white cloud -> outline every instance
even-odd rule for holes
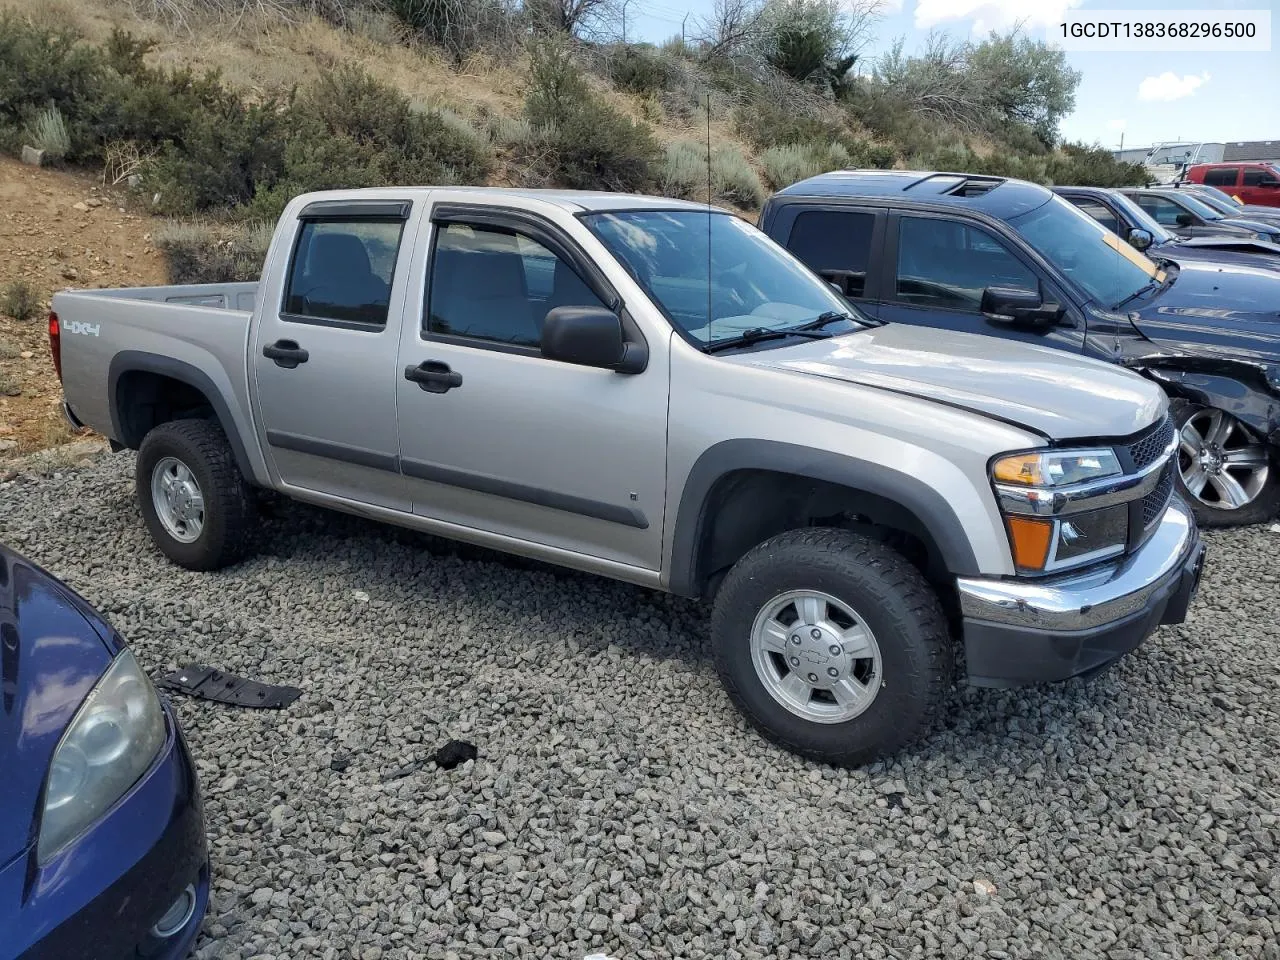
[[[917,28],[924,30],[949,21],[973,20],[973,33],[984,34],[991,30],[1005,30],[1021,22],[1029,31],[1061,22],[1066,11],[1079,6],[1084,0],[918,0],[915,12],[914,23]]]
[[[1139,84],[1138,99],[1144,101],[1174,101],[1191,96],[1205,83],[1211,78],[1208,72],[1198,75],[1187,75],[1179,76],[1170,71],[1156,76],[1148,76]]]

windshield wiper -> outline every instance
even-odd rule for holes
[[[868,317],[856,317],[846,312],[833,310],[825,312],[810,321],[787,329],[801,331],[816,330],[841,320],[861,324],[881,324],[884,322]]]
[[[1124,298],[1113,306],[1112,310],[1118,310],[1135,300],[1148,294],[1160,289],[1164,286],[1164,281],[1160,281],[1153,278],[1140,288]],[[1171,273],[1165,276],[1171,276]]]
[[[709,353],[730,348],[748,345],[768,340],[785,338],[794,336],[809,339],[829,339],[832,335],[817,330],[793,327],[772,329],[757,327],[743,331],[739,336],[717,341],[707,344],[702,348],[704,352]]]

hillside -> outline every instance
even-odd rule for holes
[[[161,253],[151,242],[152,217],[120,210],[118,198],[105,194],[93,177],[61,171],[37,169],[0,156],[0,204],[6,212],[0,223],[0,287],[19,282],[29,285],[39,302],[39,313],[26,321],[0,315],[0,460],[71,439],[70,432],[60,412],[61,391],[50,363],[46,323],[48,300],[55,290],[65,287],[100,287],[164,283],[165,271]]]

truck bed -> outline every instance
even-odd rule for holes
[[[95,297],[192,305],[252,312],[259,283],[253,282],[172,285],[73,291],[77,294],[86,294]]]

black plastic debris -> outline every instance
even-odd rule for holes
[[[447,770],[452,769],[468,761],[477,759],[478,751],[475,745],[466,741],[450,740],[437,750],[433,758],[439,767]]]
[[[191,664],[167,675],[160,681],[160,685],[168,689],[194,697],[241,707],[272,709],[281,709],[289,706],[300,696],[301,690],[295,687],[268,684],[233,675],[201,664]]]

